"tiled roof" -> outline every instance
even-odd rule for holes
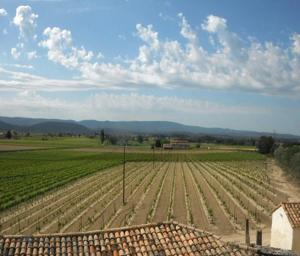
[[[173,222],[166,222],[157,224],[151,224],[100,231],[87,232],[81,233],[59,234],[27,236],[0,236],[0,256],[12,256],[16,255],[29,256],[49,256],[54,255],[77,256],[128,255],[160,255],[233,255],[251,255],[250,251],[221,241],[218,237],[204,231]]]
[[[293,228],[294,227],[300,227],[300,202],[289,202],[287,203],[282,203],[281,205],[286,213],[290,222]]]

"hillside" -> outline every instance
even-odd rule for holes
[[[64,133],[83,134],[88,134],[92,132],[91,130],[86,127],[76,123],[62,122],[48,121],[50,122],[45,122],[33,125],[27,128],[29,132],[36,133],[56,133],[54,134],[60,133]]]
[[[0,130],[4,131],[9,129],[13,129],[19,131],[37,133],[64,133],[87,134],[98,132],[103,129],[110,133],[127,134],[170,135],[208,135],[215,136],[238,137],[249,137],[256,138],[265,135],[273,135],[272,133],[252,131],[246,131],[221,128],[210,128],[186,125],[174,122],[164,121],[108,121],[86,120],[80,121],[68,120],[50,119],[9,117],[8,117],[0,117]],[[289,139],[300,139],[300,136],[288,134],[276,134],[276,138]]]
[[[16,130],[17,127],[14,125],[4,122],[0,120],[0,131],[15,130]]]
[[[25,122],[27,125],[17,122],[21,125],[18,125],[7,123],[0,121],[0,131],[14,130],[20,132],[26,132],[44,134],[51,133],[55,134],[62,133],[83,134],[90,134],[94,132],[90,129],[84,126],[74,122],[54,121],[47,121],[41,122],[33,125],[29,125],[27,124],[32,122]]]

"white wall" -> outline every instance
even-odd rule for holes
[[[272,217],[271,238],[271,247],[274,247],[284,249],[292,250],[293,240],[293,230],[287,216],[282,207],[280,207],[275,211],[273,212]]]
[[[292,250],[298,252],[300,252],[300,227],[299,227],[295,229],[294,230],[293,239],[293,243]]]

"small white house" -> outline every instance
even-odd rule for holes
[[[292,250],[300,253],[300,202],[287,202],[280,205],[273,211],[272,215],[271,238],[271,247],[279,248],[283,249]]]

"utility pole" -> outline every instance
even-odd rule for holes
[[[126,164],[125,152],[126,144],[124,143],[123,158],[123,204],[124,206],[126,202],[125,201],[125,162]]]
[[[154,156],[155,144],[153,147],[153,170],[154,168]]]

